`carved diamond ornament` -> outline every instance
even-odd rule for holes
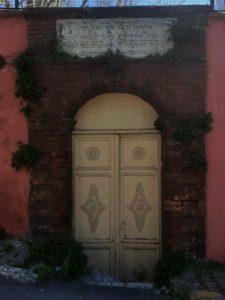
[[[153,207],[154,206],[149,205],[145,197],[145,194],[141,183],[139,182],[137,185],[135,192],[134,198],[132,202],[127,206],[132,212],[134,215],[137,228],[140,233],[143,229],[145,221],[145,217]]]
[[[99,199],[98,192],[95,184],[93,183],[90,188],[88,198],[84,205],[81,206],[81,210],[85,212],[88,218],[90,229],[92,232],[96,232],[97,227],[101,213],[106,209],[106,206],[101,203]]]

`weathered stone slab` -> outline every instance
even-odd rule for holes
[[[82,19],[58,20],[56,24],[57,39],[62,50],[73,55],[77,55],[82,58],[89,57],[95,57],[105,52],[110,49],[114,52],[118,49],[123,54],[128,57],[135,58],[142,58],[148,55],[162,54],[168,51],[173,45],[172,41],[168,41],[169,34],[169,30],[176,20],[175,18],[141,18],[121,19],[117,18],[115,19]]]
[[[221,294],[217,292],[207,291],[196,291],[194,292],[193,292],[191,296],[191,300],[224,300],[224,298]]]

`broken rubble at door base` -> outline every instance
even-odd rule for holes
[[[24,283],[35,283],[37,279],[37,275],[32,272],[29,270],[25,270],[23,269],[10,266],[0,266],[0,280],[13,280],[18,281]]]
[[[100,270],[97,266],[89,266],[87,270],[87,275],[82,277],[81,280],[82,283],[90,284],[94,285],[105,286],[124,287],[135,288],[148,289],[152,289],[153,287],[153,283],[145,282],[130,282],[124,283],[126,282],[120,282],[114,278],[110,276],[104,276]]]

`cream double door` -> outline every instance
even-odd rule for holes
[[[73,137],[74,157],[73,169],[74,175],[74,234],[77,241],[81,242],[88,257],[88,266],[97,266],[104,276],[111,276],[124,281],[151,281],[152,272],[160,254],[160,148],[160,136],[152,133],[141,132],[136,133],[93,134],[75,133]]]

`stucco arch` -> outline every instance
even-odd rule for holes
[[[113,130],[117,129],[128,130],[133,129],[137,130],[144,129],[154,129],[154,123],[158,116],[158,115],[154,108],[149,104],[143,100],[139,97],[130,94],[124,93],[106,93],[93,98],[82,106],[74,117],[75,123],[74,129],[79,130]]]

